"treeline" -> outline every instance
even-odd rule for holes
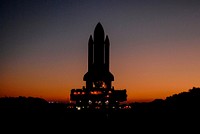
[[[17,97],[1,97],[0,100],[0,112],[9,113],[44,113],[66,112],[68,104],[62,103],[50,103],[44,99],[43,98],[33,97],[28,97],[21,96]]]
[[[48,106],[48,102],[45,99],[32,97],[26,97],[20,96],[18,97],[4,97],[0,98],[0,108],[1,112],[13,112],[11,113],[18,112],[40,112],[45,111]]]
[[[135,102],[130,104],[134,112],[146,112],[153,113],[157,112],[172,113],[199,113],[200,111],[200,88],[198,87],[193,87],[193,88],[188,90],[187,92],[183,92],[166,97],[166,99],[156,99],[150,102]]]

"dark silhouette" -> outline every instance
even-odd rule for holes
[[[105,37],[104,32],[102,25],[98,23],[95,28],[94,32],[94,36],[90,35],[89,41],[88,44],[88,72],[84,75],[83,80],[86,81],[86,86],[81,89],[73,89],[71,90],[70,99],[71,101],[75,101],[76,105],[76,108],[80,110],[81,109],[91,110],[96,109],[102,109],[106,110],[110,109],[118,109],[121,101],[122,102],[123,102],[127,100],[127,98],[126,89],[120,90],[115,90],[113,86],[112,85],[112,81],[114,81],[114,77],[112,73],[110,72],[109,67],[109,56],[110,44],[108,36]]]
[[[175,113],[173,114],[186,113],[199,114],[200,112],[200,88],[194,87],[191,90],[190,88],[188,92],[183,92],[176,94],[174,94],[171,96],[166,97],[166,99],[155,99],[154,101],[150,102],[143,102],[137,103],[139,102],[132,103],[130,104],[133,108],[135,112],[139,112],[158,113]]]
[[[199,132],[200,106],[200,88],[194,87],[187,92],[183,92],[166,97],[166,99],[156,99],[150,102],[134,102],[127,104],[121,105],[121,109],[114,110],[110,111],[99,110],[77,110],[76,108],[72,108],[70,103],[50,103],[45,100],[41,98],[25,97],[4,97],[0,98],[0,117],[2,124],[2,129],[10,127],[17,127],[20,132],[25,127],[34,131],[43,130],[46,132],[54,130],[62,132],[67,132],[74,127],[78,127],[77,132],[90,132],[89,129],[99,127],[97,128],[102,128],[98,132],[103,132],[107,131],[112,132],[116,132],[119,130],[123,130],[123,132],[128,132],[134,129],[134,131],[146,132],[146,129],[142,128],[148,128],[148,132],[152,131],[153,132],[163,129],[167,132],[170,132],[175,130],[179,132],[190,131],[190,133],[195,132]],[[12,129],[6,129],[6,133],[12,131]],[[85,128],[90,127],[87,129]]]

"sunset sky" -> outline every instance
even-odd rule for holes
[[[110,42],[110,70],[116,79],[112,84],[115,89],[127,89],[128,101],[150,101],[154,99],[162,99],[173,94],[187,91],[193,87],[200,87],[200,0],[194,0],[108,0],[33,0],[0,0],[0,97],[11,97],[24,96],[40,97],[47,100],[64,101],[68,101],[71,88],[81,88],[86,85],[83,76],[87,71],[87,48],[89,36],[93,34],[95,26],[99,22],[102,24],[105,34],[109,36]]]

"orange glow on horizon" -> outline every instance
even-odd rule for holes
[[[123,63],[118,65],[117,56],[111,60],[113,60],[111,70],[116,80],[112,82],[112,86],[116,89],[126,89],[128,97],[127,96],[128,102],[133,101],[151,101],[155,99],[162,99],[173,94],[189,90],[193,87],[199,87],[199,83],[198,79],[200,78],[199,70],[200,64],[194,61],[183,66],[183,61],[176,61],[182,64],[172,64],[168,61],[162,62],[157,63],[152,61],[150,65],[148,63],[146,66],[138,65],[133,63],[121,61]],[[28,97],[30,96],[43,98],[47,100],[64,101],[69,101],[70,90],[74,88],[82,88],[82,86],[85,86],[85,81],[83,81],[83,76],[87,69],[86,63],[80,64],[81,63],[74,64],[75,68],[69,68],[69,64],[66,63],[53,68],[51,66],[39,67],[36,68],[25,64],[25,65],[16,66],[5,70],[1,75],[0,88],[0,97],[24,96]],[[144,64],[142,61],[137,64]]]

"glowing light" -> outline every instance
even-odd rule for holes
[[[107,104],[110,102],[107,100],[104,102]]]
[[[92,101],[90,100],[87,102],[90,104],[92,104]]]
[[[80,109],[82,108],[77,106],[76,109],[78,110],[82,110]]]
[[[102,92],[100,91],[92,91],[89,93],[94,94],[102,94]]]

